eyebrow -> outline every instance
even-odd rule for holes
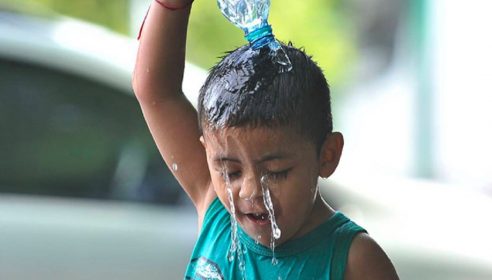
[[[220,156],[220,155],[214,158],[214,162],[219,163],[226,161],[228,161],[240,163],[241,162],[237,159],[224,156]]]
[[[271,153],[273,154],[268,154],[264,156],[258,160],[255,160],[255,163],[263,163],[269,161],[285,159],[292,157],[292,154],[288,153]],[[225,156],[220,156],[220,155],[215,158],[214,159],[215,162],[220,163],[226,161],[228,161],[237,163],[241,163],[242,162],[238,159]]]

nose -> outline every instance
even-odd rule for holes
[[[249,200],[254,200],[258,198],[262,197],[263,193],[262,192],[261,182],[259,176],[251,175],[244,179],[240,188],[239,195],[240,199]]]

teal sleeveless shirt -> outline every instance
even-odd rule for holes
[[[308,280],[312,279],[343,280],[349,251],[352,240],[359,232],[367,232],[338,211],[325,222],[302,237],[288,241],[275,248],[275,256],[278,261],[276,265],[272,264],[272,253],[271,249],[260,244],[251,238],[238,226],[238,242],[242,249],[243,269],[240,268],[240,258],[238,253],[231,262],[227,258],[231,240],[231,230],[230,215],[218,198],[208,208],[205,215],[202,228],[186,271],[185,279],[226,280]]]

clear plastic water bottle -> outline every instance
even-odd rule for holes
[[[260,49],[264,47],[269,47],[274,60],[283,66],[281,70],[286,71],[284,70],[290,71],[292,67],[290,60],[282,48],[280,44],[275,38],[272,32],[272,28],[268,23],[268,19],[270,7],[270,0],[217,0],[219,8],[224,16],[231,22],[245,32],[245,36],[254,50]]]

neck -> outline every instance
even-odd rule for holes
[[[335,211],[332,207],[328,205],[318,192],[310,215],[303,227],[301,229],[294,237],[300,237],[313,230],[334,215]]]

